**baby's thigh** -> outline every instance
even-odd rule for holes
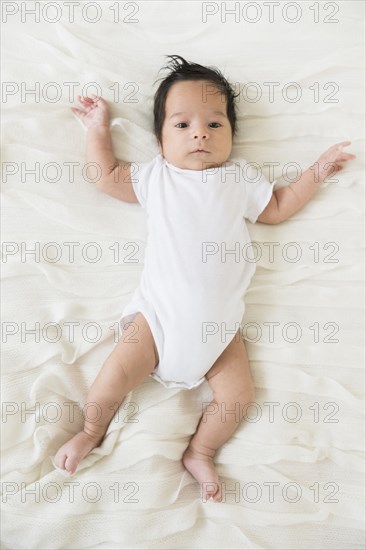
[[[153,371],[159,360],[156,345],[149,325],[144,315],[138,312],[131,322],[125,324],[120,338],[113,351],[116,360],[131,372],[135,370],[144,370],[148,373]]]
[[[254,395],[254,386],[251,374],[248,357],[244,343],[239,330],[234,337],[215,362],[205,376],[213,392],[215,399],[230,395],[239,394],[250,400]]]

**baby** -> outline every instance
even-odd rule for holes
[[[148,237],[144,266],[139,285],[121,316],[122,335],[100,370],[87,396],[87,403],[98,403],[99,419],[93,422],[85,419],[83,429],[59,449],[53,461],[57,467],[73,475],[81,460],[94,448],[100,445],[118,406],[122,404],[125,397],[149,375],[167,387],[193,388],[207,380],[214,397],[205,410],[182,458],[183,465],[201,485],[203,499],[222,500],[220,484],[213,460],[215,453],[234,433],[255,395],[246,349],[239,328],[244,312],[243,295],[255,270],[254,263],[237,256],[235,246],[251,242],[245,221],[277,224],[289,218],[306,204],[327,177],[342,169],[340,163],[356,157],[342,150],[352,142],[346,141],[331,146],[296,182],[278,189],[263,176],[251,177],[250,165],[243,160],[230,158],[236,127],[235,92],[219,70],[202,66],[174,55],[168,64],[169,74],[160,84],[154,96],[154,132],[161,152],[148,163],[119,162],[114,156],[109,126],[110,120],[108,105],[101,97],[77,97],[84,109],[72,108],[73,112],[87,128],[87,162],[99,163],[102,175],[96,187],[122,202],[140,203],[148,215]],[[133,329],[127,338],[127,327]]]

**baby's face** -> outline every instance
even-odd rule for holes
[[[210,82],[202,81],[185,81],[174,83],[170,89],[166,98],[165,117],[162,132],[162,140],[161,153],[170,164],[183,169],[201,170],[222,165],[229,158],[232,147],[232,132],[230,123],[226,113],[226,97],[219,92]],[[203,149],[205,152],[194,152],[198,149]]]

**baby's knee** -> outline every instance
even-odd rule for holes
[[[231,384],[215,392],[214,397],[216,403],[228,410],[236,410],[240,411],[240,415],[241,417],[245,415],[248,405],[254,401],[255,393],[253,384],[249,382],[238,379]]]
[[[238,384],[232,392],[232,400],[240,403],[242,407],[246,406],[250,403],[254,401],[255,393],[253,384],[247,382],[245,383],[238,381]]]

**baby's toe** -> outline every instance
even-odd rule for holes
[[[65,461],[65,465],[64,468],[71,474],[75,473],[79,460],[74,456],[68,456]]]
[[[209,482],[211,483],[204,484],[204,496],[205,500],[215,500],[216,495],[220,492],[219,484],[215,482]]]
[[[61,469],[65,469],[65,462],[67,458],[67,454],[65,452],[59,451],[58,451],[55,456],[53,461],[55,466]]]
[[[219,487],[216,493],[213,495],[212,496],[213,501],[217,502],[221,502],[222,500],[222,495],[221,488]]]

